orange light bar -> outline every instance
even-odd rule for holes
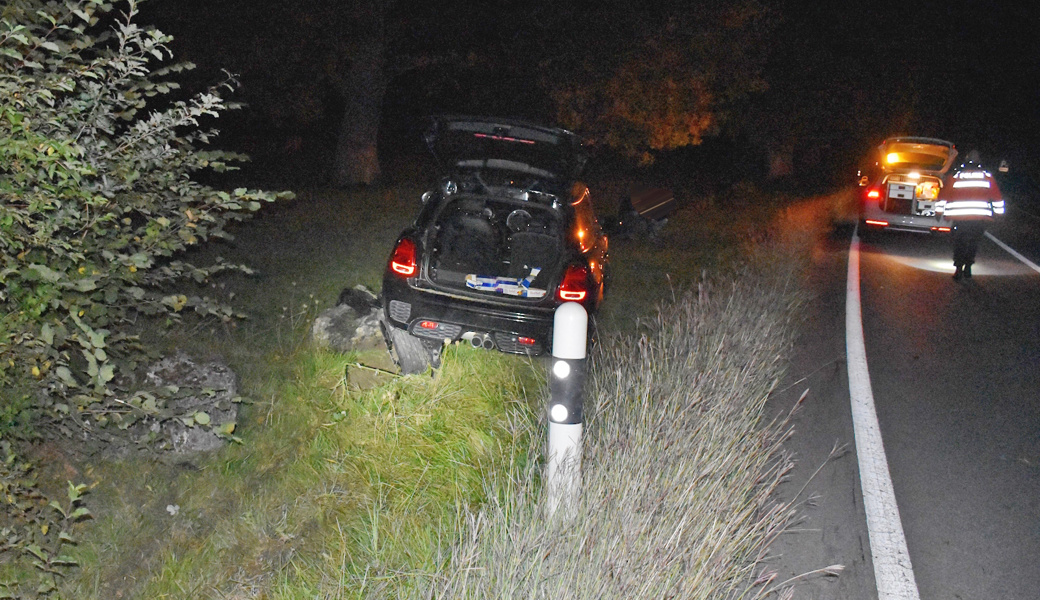
[[[868,225],[874,225],[879,226],[886,227],[890,224],[888,222],[879,220],[867,220],[864,222]]]
[[[952,230],[948,227],[931,227],[931,231],[940,232],[949,232]]]

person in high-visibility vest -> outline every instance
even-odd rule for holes
[[[1002,195],[996,182],[992,175],[975,163],[969,162],[953,170],[944,182],[936,207],[936,212],[954,223],[952,231],[953,245],[954,279],[971,278],[978,245],[985,231],[986,223],[1004,214],[1005,206]]]

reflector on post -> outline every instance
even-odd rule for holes
[[[548,405],[549,418],[546,475],[548,490],[548,510],[551,515],[562,504],[572,514],[577,502],[580,486],[582,445],[583,397],[584,391],[588,316],[584,306],[575,302],[567,302],[558,307],[555,314],[552,347],[552,364],[550,376],[550,399]]]

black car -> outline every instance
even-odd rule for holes
[[[563,302],[576,301],[592,314],[602,300],[609,244],[594,212],[588,188],[578,180],[587,158],[575,133],[516,120],[460,116],[434,117],[424,138],[444,174],[439,184],[422,195],[422,206],[413,225],[402,232],[388,260],[382,288],[384,336],[403,372],[412,373],[438,366],[442,346],[462,339],[476,346],[510,353],[534,355],[550,350],[554,311]]]

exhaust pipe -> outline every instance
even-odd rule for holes
[[[472,332],[462,337],[467,337],[474,348],[482,348],[487,350],[491,350],[495,348],[494,338],[490,334],[484,333]]]

